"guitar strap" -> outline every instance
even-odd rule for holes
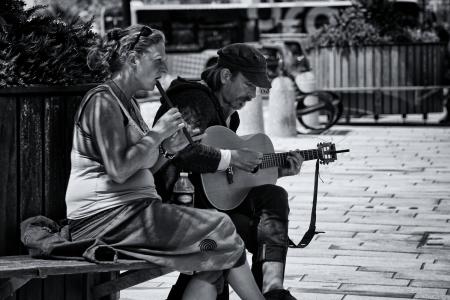
[[[309,244],[316,234],[323,233],[325,233],[320,231],[316,231],[316,225],[315,227],[316,219],[316,214],[317,198],[318,186],[319,164],[319,160],[316,161],[315,174],[314,185],[313,200],[310,223],[308,231],[306,232],[301,240],[298,244],[295,244],[289,237],[289,247],[292,248],[305,248]]]

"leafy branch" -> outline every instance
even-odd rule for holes
[[[106,70],[100,70],[92,71],[87,67],[86,60],[89,48],[96,43],[97,35],[91,31],[92,19],[87,22],[81,22],[78,17],[66,22],[57,16],[44,13],[43,6],[37,6],[25,11],[23,2],[18,0],[4,0],[5,10],[0,11],[0,87],[40,85],[70,85],[102,81],[106,74]]]

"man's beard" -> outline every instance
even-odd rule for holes
[[[234,100],[229,100],[228,98],[224,97],[223,98],[223,102],[227,104],[230,108],[234,110],[238,110],[242,108],[245,104],[247,102],[251,100],[251,98],[246,96],[241,96],[243,97],[239,97]]]

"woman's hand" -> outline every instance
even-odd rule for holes
[[[152,128],[152,131],[156,133],[159,137],[161,141],[166,139],[172,136],[176,133],[181,129],[186,126],[185,122],[182,118],[181,114],[177,108],[171,108],[163,115],[161,117]]]
[[[168,138],[164,140],[162,144],[164,148],[165,149],[169,152],[171,153],[175,153],[180,151],[186,147],[189,143],[189,142],[184,134],[182,130],[178,130],[178,131]],[[187,130],[188,132],[191,136],[194,141],[201,140],[204,136],[204,134],[198,134],[200,133],[200,129],[196,128],[197,129],[192,129],[191,125],[187,125]]]

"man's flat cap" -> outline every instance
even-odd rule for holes
[[[262,53],[252,46],[242,43],[235,43],[224,47],[217,52],[219,56],[217,64],[220,66],[226,67],[240,72],[251,82],[258,87],[265,88],[270,88],[271,84],[267,74],[267,63],[265,58]]]

